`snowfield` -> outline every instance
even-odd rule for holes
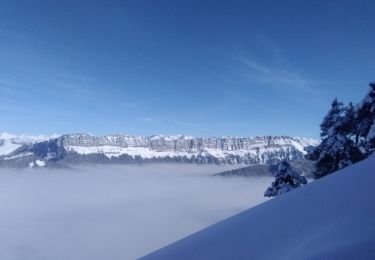
[[[252,259],[272,260],[279,259],[375,259],[375,155],[368,159],[351,166],[308,185],[288,193],[257,206],[205,229],[142,258],[146,260],[157,259]]]
[[[135,259],[184,237],[190,234],[266,200],[263,196],[264,191],[271,182],[271,177],[237,178],[226,178],[210,175],[234,167],[162,164],[150,165],[141,166],[105,166],[81,168],[70,170],[31,169],[19,170],[0,169],[0,259],[55,260],[70,260]]]

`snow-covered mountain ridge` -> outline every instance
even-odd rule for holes
[[[30,163],[36,160],[47,162],[63,161],[68,163],[91,162],[101,163],[108,162],[124,163],[146,161],[162,161],[208,163],[255,164],[268,164],[276,160],[287,158],[291,160],[303,158],[305,147],[317,145],[318,141],[307,138],[280,136],[242,137],[219,137],[198,138],[184,135],[166,136],[161,135],[147,136],[133,136],[117,134],[118,135],[95,136],[87,134],[73,134],[33,137],[28,138],[2,134],[0,138],[0,157],[2,154],[2,160],[10,164],[12,160],[29,158]]]
[[[0,156],[2,155],[6,155],[10,154],[16,150],[17,149],[26,144],[32,144],[34,143],[46,141],[50,139],[57,138],[61,135],[56,134],[46,135],[39,135],[35,136],[25,135],[17,135],[11,134],[4,132],[5,133],[0,133]]]

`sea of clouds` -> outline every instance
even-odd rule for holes
[[[266,200],[263,196],[263,192],[272,181],[271,177],[227,177],[211,176],[230,167],[174,164],[157,164],[138,166],[105,166],[87,167],[65,170],[58,169],[18,170],[0,169],[0,259],[20,259],[37,260],[50,259],[59,260],[134,259],[148,253]]]

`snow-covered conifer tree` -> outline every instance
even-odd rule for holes
[[[375,120],[371,127],[366,137],[366,141],[365,150],[368,152],[366,153],[371,153],[375,151]]]
[[[334,135],[337,128],[338,123],[342,123],[343,118],[345,110],[344,111],[343,103],[339,102],[336,97],[332,103],[331,108],[327,114],[324,118],[320,126],[321,130],[321,134],[320,134],[323,139],[328,137]]]
[[[374,148],[374,147],[371,148],[372,131],[371,129],[375,122],[375,81],[369,84],[370,88],[368,93],[363,100],[358,106],[356,113],[356,119],[358,123],[358,133],[361,140],[361,145],[364,149],[368,150]]]
[[[337,131],[341,132],[342,134],[346,135],[347,138],[352,140],[356,146],[358,144],[359,140],[358,122],[356,118],[356,111],[351,101],[348,106],[344,108],[345,113],[342,119],[342,121],[338,127]]]
[[[363,155],[360,151],[358,147],[354,145],[353,141],[349,139],[344,135],[338,133],[327,138],[323,140],[319,148],[320,154],[318,159],[316,163],[316,170],[314,174],[316,178],[319,178],[343,168],[363,159]]]
[[[322,141],[320,145],[313,150],[307,157],[308,158],[316,161],[316,169],[314,173],[315,177],[319,178],[345,167],[364,158],[364,157],[352,138],[356,139],[356,125],[354,113],[354,108],[351,104],[345,109],[342,103],[334,99],[332,106],[320,125]]]
[[[264,196],[272,197],[277,196],[278,196],[291,190],[301,186],[307,184],[307,181],[305,177],[300,175],[292,169],[291,165],[285,160],[279,162],[277,171],[275,175],[275,180],[267,190],[265,191]]]

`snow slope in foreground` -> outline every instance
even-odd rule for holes
[[[315,182],[303,188],[299,189],[267,202],[227,219],[144,257],[143,259],[270,259],[375,259],[375,155],[368,159]]]

